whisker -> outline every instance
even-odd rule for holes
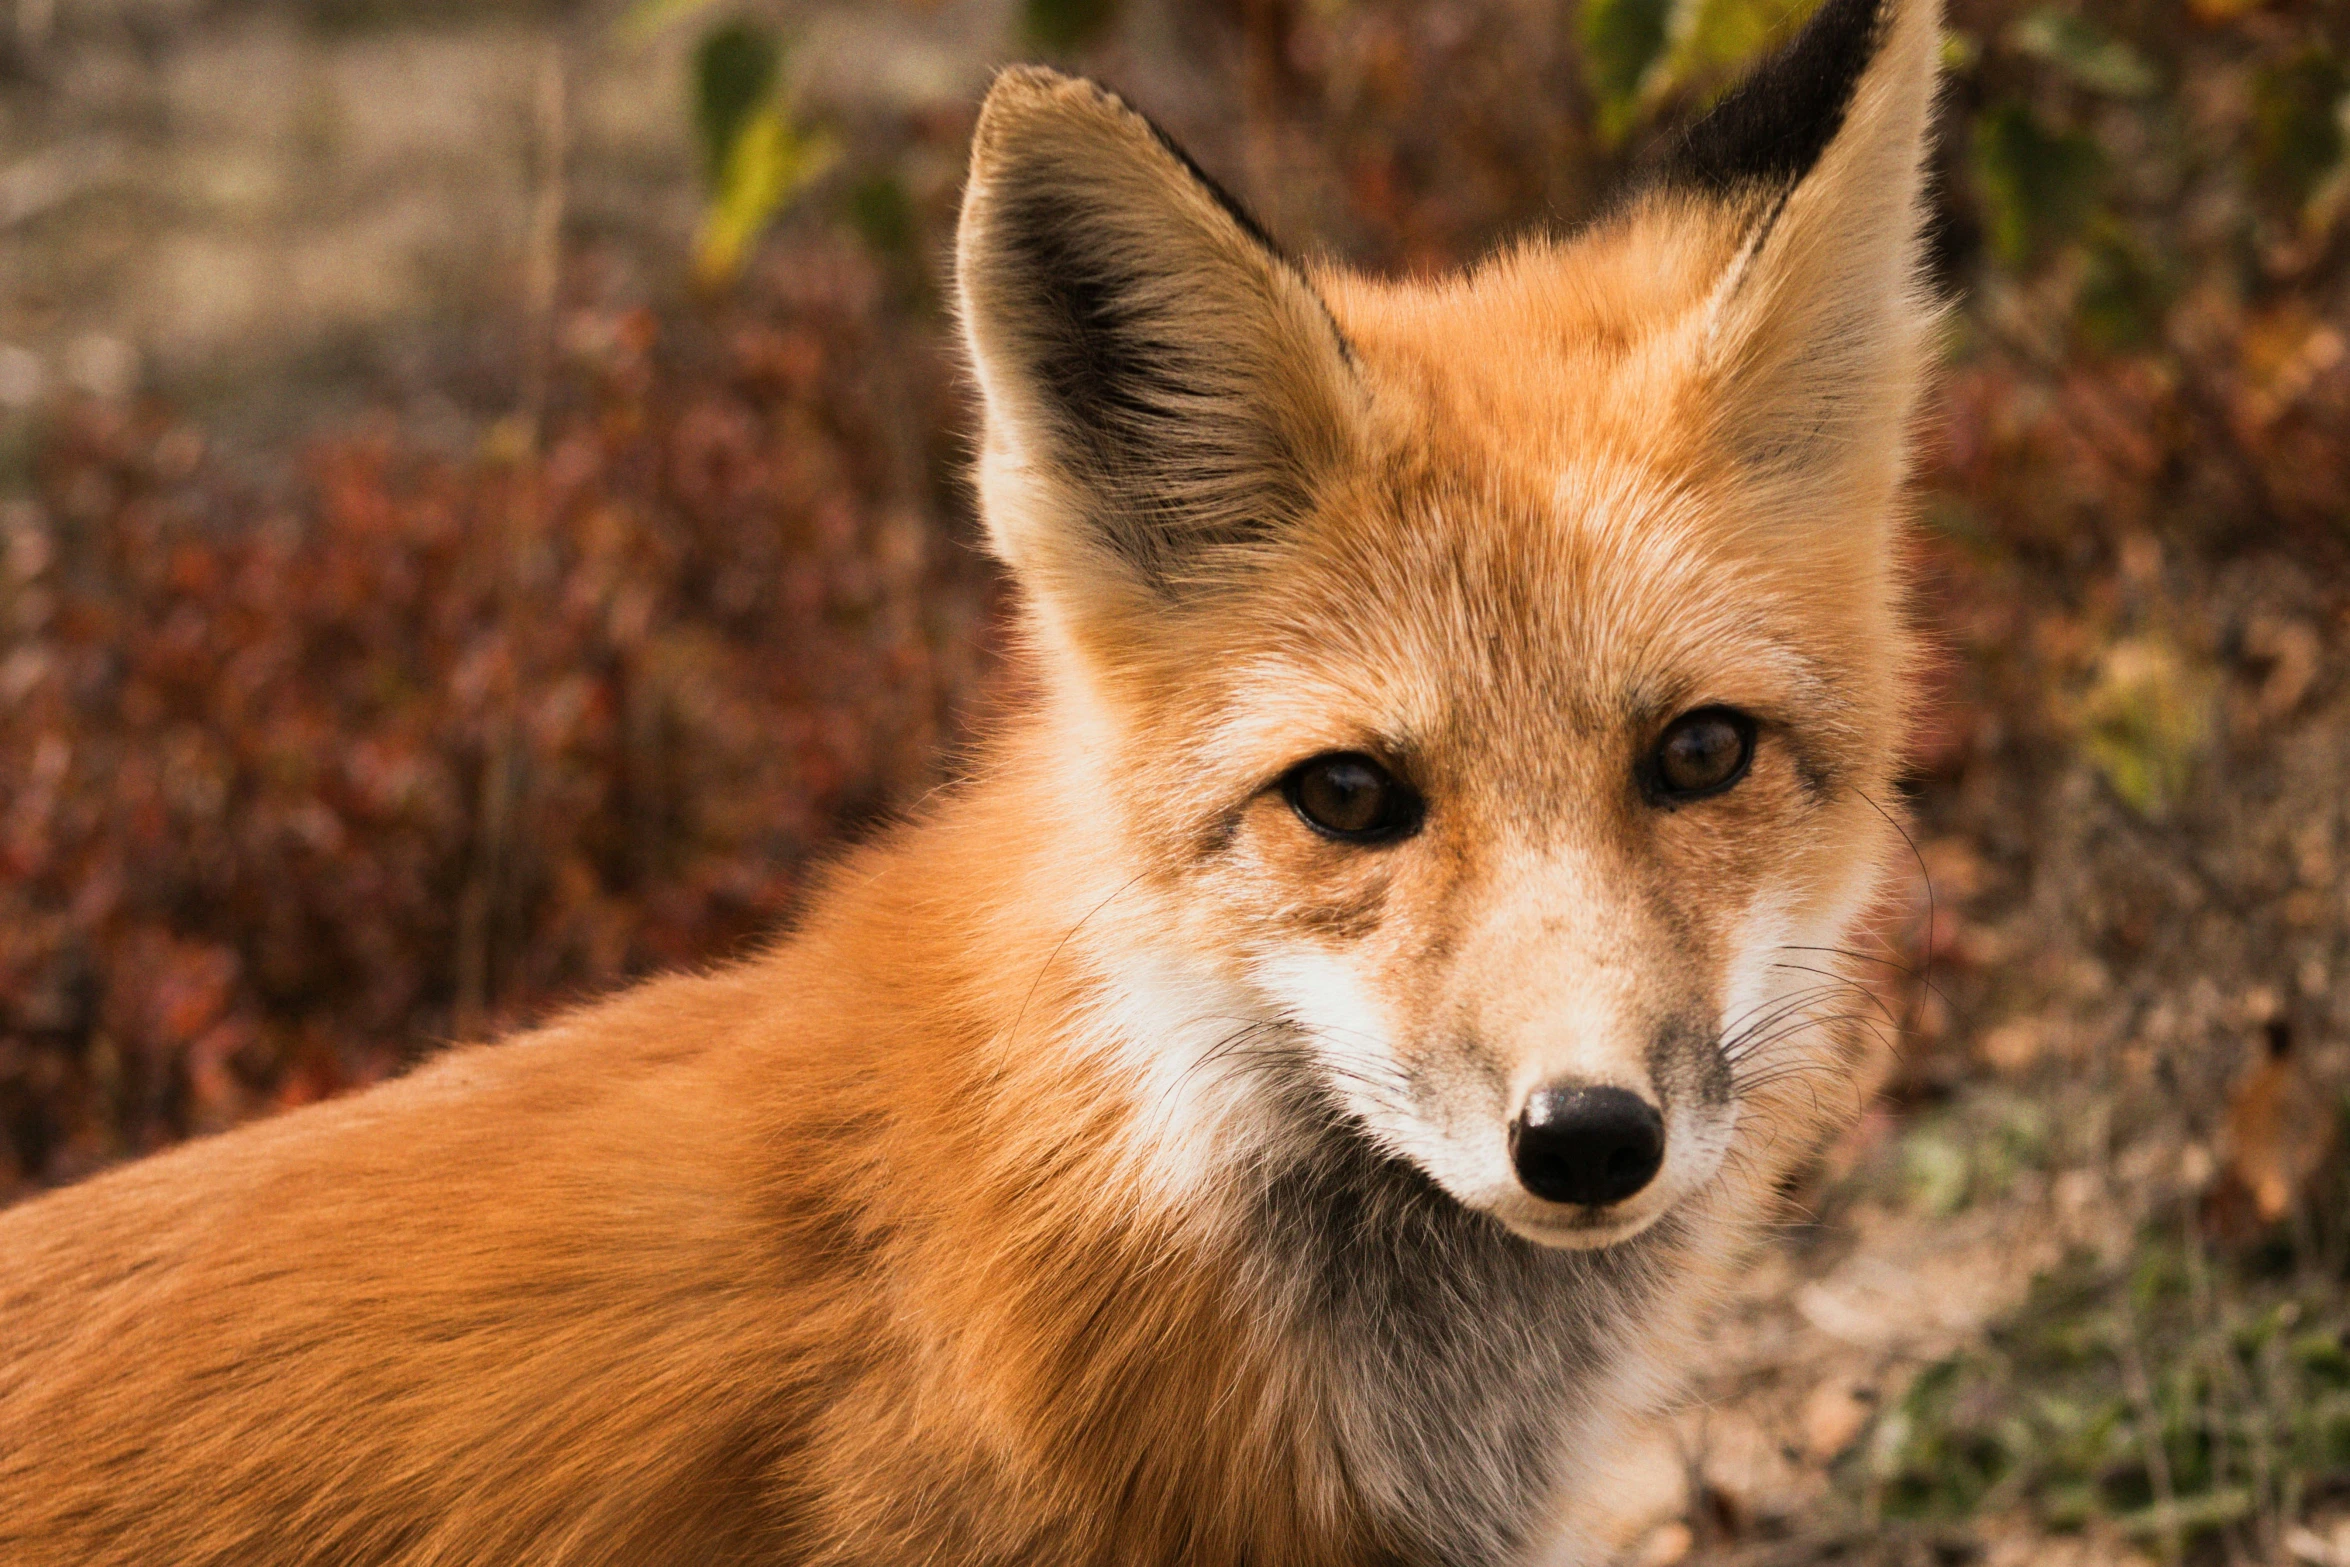
[[[1762,1069],[1733,1077],[1742,1090],[1769,1081],[1775,1072],[1808,1071],[1841,1078],[1848,1075],[1835,1063],[1799,1059],[1771,1062]],[[1874,1020],[1862,1013],[1847,1013],[1807,1020],[1774,1036],[1767,1044],[1779,1043],[1807,1028],[1854,1024],[1874,1030]]]
[[[1859,949],[1832,945],[1787,943],[1779,946],[1776,950],[1794,952],[1824,953],[1843,957],[1854,961],[1871,963],[1890,968],[1908,978],[1923,978],[1923,970],[1883,953],[1873,953]]]
[[[1767,1025],[1769,1019],[1782,1014],[1791,1007],[1807,1004],[1810,998],[1833,993],[1843,988],[1843,984],[1839,982],[1805,987],[1782,993],[1742,1013],[1725,1032],[1734,1036]]]
[[[1903,823],[1870,796],[1866,791],[1856,790],[1860,797],[1896,831],[1909,849],[1920,872],[1926,895],[1925,957],[1930,962],[1938,908],[1937,897],[1930,870],[1914,838]],[[1904,1025],[1904,1033],[1915,1027],[1916,1018],[1914,1012]]]
[[[1902,962],[1888,955],[1835,946],[1787,944],[1778,949],[1784,951],[1829,953],[1859,962],[1870,963],[1888,968],[1923,987],[1925,991],[1948,1006],[1952,998],[1931,978],[1931,962],[1913,965]]]
[[[1880,1018],[1862,1010],[1830,1013],[1812,1013],[1800,1018],[1790,1020],[1753,1042],[1748,1051],[1748,1055],[1767,1048],[1804,1029],[1835,1024],[1855,1024],[1868,1029],[1880,1042],[1887,1037],[1880,1029]]]
[[[999,1063],[1009,1057],[1012,1048],[1016,1043],[1027,1012],[1041,986],[1042,980],[1080,929],[1118,897],[1129,890],[1143,878],[1143,873],[1137,873],[1111,892],[1070,927],[1041,964],[1011,1028],[1006,1034],[1003,1047],[998,1051]]]
[[[1719,1047],[1725,1059],[1734,1062],[1755,1048],[1755,1042],[1787,1019],[1825,1001],[1843,989],[1841,985],[1816,986],[1798,992],[1722,1041]]]
[[[1814,986],[1765,998],[1726,1020],[1720,1031],[1723,1038],[1731,1038],[1757,1025],[1758,1016],[1806,997],[1816,995],[1835,987],[1829,986]]]
[[[1829,971],[1802,965],[1782,964],[1775,967],[1818,975],[1829,975],[1840,983],[1850,986],[1884,1011],[1888,1022],[1897,1027],[1902,1026],[1901,1021],[1874,991],[1865,984],[1842,976],[1835,976]]]

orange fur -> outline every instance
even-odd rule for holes
[[[975,778],[836,868],[803,925],[764,957],[714,974],[657,981],[515,1041],[454,1051],[400,1082],[156,1157],[0,1214],[0,1559],[16,1564],[578,1563],[1296,1564],[1585,1558],[1571,1518],[1621,1419],[1651,1403],[1782,1174],[1820,1135],[1850,1030],[1805,1012],[1741,1067],[1738,1007],[1804,1006],[1779,957],[1799,935],[1847,930],[1883,859],[1907,665],[1890,531],[1927,312],[1915,296],[1916,183],[1935,14],[1900,0],[1816,170],[1770,200],[1658,188],[1575,242],[1531,242],[1447,283],[1382,284],[1273,257],[1114,99],[1040,72],[1008,75],[982,117],[962,249],[963,308],[990,414],[982,498],[995,541],[1029,593],[1024,652],[1040,696],[992,742]],[[1569,1212],[1510,1186],[1503,1131],[1526,1087],[1564,1074],[1629,1085],[1678,1115],[1656,1186],[1607,1210]],[[1354,749],[1406,757],[1428,815],[1411,841],[1364,850],[1307,831],[1279,785],[1301,758]],[[1630,781],[1659,724],[1701,703],[1759,715],[1752,769],[1733,791],[1681,810],[1645,804]],[[1103,384],[1092,427],[1071,386]]]

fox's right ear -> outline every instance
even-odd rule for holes
[[[1245,545],[1271,536],[1305,510],[1320,479],[1347,448],[1359,394],[1343,339],[1310,285],[1246,214],[1147,120],[1097,85],[1036,68],[1016,68],[999,76],[980,114],[960,221],[957,264],[962,326],[986,406],[981,501],[994,548],[1053,613],[1081,621],[1162,607]]]
[[[1748,493],[1748,512],[1807,527],[1820,519],[1884,515],[1883,499],[1898,480],[1910,417],[1930,356],[1929,332],[1940,311],[1923,277],[1926,154],[1941,49],[1940,0],[1822,0],[1803,29],[1684,135],[1664,170],[1665,186],[1728,218],[1740,241],[1710,300],[1706,372],[1717,390],[1719,434],[1756,484]]]

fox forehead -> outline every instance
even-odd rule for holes
[[[1648,466],[1689,484],[1716,478],[1723,465],[1709,434],[1708,385],[1695,369],[1707,337],[1709,302],[1728,272],[1738,244],[1718,211],[1655,199],[1636,205],[1569,241],[1537,237],[1511,246],[1464,273],[1439,281],[1373,279],[1336,266],[1317,267],[1311,275],[1374,398],[1374,416],[1431,437],[1490,469],[1527,469],[1536,476],[1607,456]]]
[[[1544,461],[1492,462],[1486,448],[1511,444],[1505,431],[1458,432],[1459,409],[1434,407],[1393,448],[1367,451],[1239,591],[1202,604],[1168,645],[1183,667],[1162,689],[1181,689],[1195,709],[1201,761],[1247,770],[1321,749],[1357,747],[1505,762],[1533,787],[1561,786],[1558,770],[1578,763],[1571,741],[1612,740],[1702,704],[1726,703],[1787,729],[1822,774],[1859,735],[1863,648],[1886,646],[1866,634],[1868,583],[1825,584],[1815,562],[1796,570],[1740,547],[1730,495],[1717,494],[1628,454],[1577,447],[1536,429],[1518,447],[1552,446]]]
[[[1230,666],[1218,686],[1233,699],[1221,740],[1245,751],[1264,733],[1310,733],[1323,712],[1331,741],[1361,739],[1370,708],[1385,728],[1428,739],[1474,712],[1485,726],[1539,710],[1547,728],[1607,729],[1702,699],[1798,709],[1834,721],[1845,662],[1883,648],[1893,583],[1867,559],[1787,550],[1785,538],[1744,530],[1736,471],[1713,440],[1691,338],[1701,332],[1705,290],[1721,259],[1688,242],[1664,252],[1623,238],[1523,245],[1458,280],[1387,283],[1328,268],[1316,277],[1367,394],[1353,452],[1243,592],[1194,606],[1196,635],[1176,639],[1195,683],[1204,657]]]

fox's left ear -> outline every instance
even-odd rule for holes
[[[1099,86],[1038,68],[1015,68],[999,77],[980,114],[959,228],[957,266],[962,326],[986,406],[979,483],[992,544],[1051,616],[1063,622],[1136,627],[1300,516],[1347,446],[1362,395],[1340,332],[1299,268],[1155,126]]]
[[[1754,503],[1793,522],[1872,502],[1897,481],[1938,307],[1922,276],[1925,160],[1941,47],[1939,0],[1827,0],[1788,46],[1758,69],[1682,137],[1662,171],[1668,189],[1730,210],[1739,242],[1710,302],[1702,351],[1722,436],[1755,482]]]

